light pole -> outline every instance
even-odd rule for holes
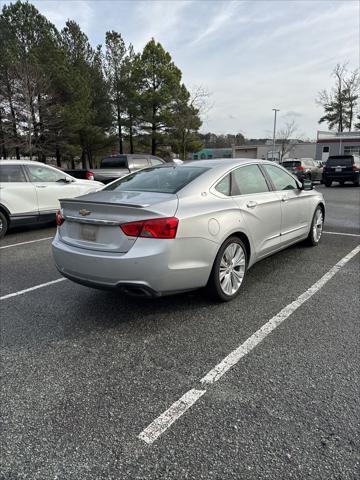
[[[275,144],[276,128],[276,124],[277,112],[281,110],[275,108],[271,110],[275,111],[274,112],[274,121],[273,138],[273,148],[272,157],[274,160]]]

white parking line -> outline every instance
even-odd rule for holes
[[[152,443],[179,418],[207,391],[205,390],[199,390],[191,389],[178,400],[170,406],[170,408],[163,413],[145,429],[140,433],[139,438],[150,444]]]
[[[238,363],[240,359],[250,352],[254,348],[268,335],[289,317],[293,313],[316,293],[347,263],[360,252],[360,245],[359,245],[346,255],[306,291],[302,294],[294,301],[285,307],[258,330],[242,344],[233,351],[203,377],[200,381],[203,387],[212,384],[218,380],[231,368]],[[190,408],[207,390],[191,390],[186,393],[139,434],[138,438],[149,444],[151,444],[168,428]]]
[[[5,295],[1,297],[0,296],[0,300],[4,300],[13,297],[27,293],[44,287],[61,282],[66,280],[67,279],[62,277],[62,278],[34,286],[20,291]]]
[[[13,244],[2,246],[1,245],[0,249],[4,249],[14,247],[23,245],[33,243],[42,241],[46,240],[53,239],[53,237],[47,237],[39,239],[29,241],[21,242]]]
[[[360,237],[360,234],[345,233],[341,232],[337,232],[323,231],[324,234],[341,235],[347,236]]]

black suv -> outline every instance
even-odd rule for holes
[[[359,186],[360,170],[360,157],[357,155],[338,155],[336,156],[329,156],[325,164],[323,169],[322,180],[326,187],[330,187],[333,181],[337,181],[342,185],[347,181],[352,182],[355,186]]]

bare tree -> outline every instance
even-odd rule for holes
[[[348,130],[351,131],[353,124],[354,120],[359,109],[359,102],[358,104],[359,96],[360,83],[359,70],[354,70],[356,71],[351,72],[347,78],[344,78],[344,94],[346,102],[346,116],[345,125]]]
[[[282,162],[283,158],[289,153],[293,150],[294,146],[292,140],[298,129],[296,122],[293,119],[292,121],[285,123],[284,127],[277,131],[277,144],[280,145],[280,162]]]
[[[320,91],[315,102],[324,108],[324,115],[320,118],[319,123],[327,122],[330,129],[336,128],[337,132],[343,132],[346,127],[351,130],[356,112],[356,107],[359,96],[359,74],[358,69],[348,74],[346,63],[342,64],[337,64],[332,73],[332,76],[335,80],[335,84],[330,91],[324,90]]]

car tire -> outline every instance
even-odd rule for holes
[[[7,218],[5,214],[4,213],[0,211],[0,239],[4,237],[7,231],[9,223]]]
[[[355,187],[359,187],[360,183],[358,179],[357,181],[353,182],[353,184]]]
[[[313,217],[309,234],[306,240],[306,243],[310,246],[317,246],[319,243],[322,234],[324,221],[324,217],[322,207],[318,206],[315,211]]]
[[[246,248],[243,242],[237,236],[232,236],[225,241],[220,248],[215,259],[207,286],[207,290],[213,300],[224,302],[231,301],[239,294],[246,275],[248,261]]]
[[[331,179],[330,181],[324,181],[325,186],[327,187],[331,187],[332,183]]]

